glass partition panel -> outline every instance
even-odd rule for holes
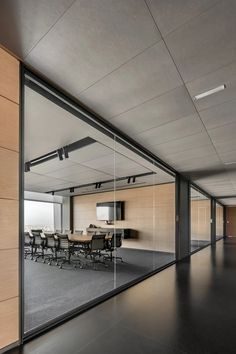
[[[31,195],[39,201],[25,201],[25,232],[23,236],[25,244],[24,253],[25,257],[24,274],[24,309],[25,333],[29,334],[61,318],[69,312],[80,309],[86,305],[99,301],[103,296],[168,264],[175,260],[175,177],[162,169],[153,161],[123,144],[114,137],[78,118],[30,88],[25,87],[25,195]]]
[[[149,273],[158,269],[175,260],[175,178],[171,175],[163,171],[153,163],[147,161],[143,158],[139,156],[135,156],[132,152],[122,147],[116,142],[115,167],[115,197],[116,203],[122,202],[124,209],[123,219],[117,217],[114,224],[115,228],[117,244],[120,245],[118,240],[121,234],[122,236],[120,247],[117,247],[114,256],[116,287],[122,286],[130,281],[135,280]]]
[[[216,203],[216,239],[222,238],[224,233],[224,227],[223,210],[223,206],[222,206],[218,203]]]
[[[25,87],[25,195],[32,195],[41,201],[26,200],[24,213],[25,217],[25,228],[24,239],[25,243],[24,288],[24,311],[25,333],[30,333],[71,311],[87,304],[114,290],[114,262],[109,262],[105,257],[109,255],[108,244],[112,236],[111,227],[114,217],[114,139],[97,130],[31,89]],[[101,213],[101,201],[106,204],[107,209]],[[53,203],[54,199],[59,199],[61,203]]]
[[[211,200],[199,191],[192,187],[191,188],[191,245],[191,251],[198,249],[207,245],[211,242]]]

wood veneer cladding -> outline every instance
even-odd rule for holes
[[[18,297],[3,301],[0,302],[0,348],[2,348],[11,344],[18,341],[19,339],[19,299]]]
[[[2,301],[15,297],[19,295],[18,272],[18,250],[16,249],[12,249],[8,250],[0,250],[0,267],[1,271],[0,272],[0,301]]]
[[[236,236],[236,207],[227,207],[226,212],[227,212],[226,216],[227,214],[226,221],[227,219],[226,230],[226,235],[229,236]]]
[[[15,200],[0,199],[0,223],[1,227],[0,242],[0,249],[18,248],[19,244],[19,225],[18,227],[19,221],[19,202]]]
[[[224,225],[223,220],[224,222],[223,208],[222,206],[216,205],[216,236],[223,236],[224,232]]]
[[[211,236],[211,226],[210,222],[211,218],[211,209],[210,200],[192,200],[191,203],[191,238],[194,240],[210,240]]]
[[[19,151],[19,105],[12,102],[5,98],[1,96],[0,97],[0,147],[11,149],[17,151]]]
[[[0,176],[0,198],[16,199],[17,201],[19,198],[19,173],[18,169],[19,163],[19,153],[1,148],[0,149],[0,159],[1,163]]]
[[[17,103],[19,103],[19,61],[4,50],[1,47],[0,50],[0,95],[5,97]]]
[[[151,249],[155,249],[174,252],[175,248],[175,183],[131,189],[115,191],[116,200],[120,200],[125,201],[125,220],[115,222],[116,228],[131,228],[138,231],[138,239],[128,239],[123,241],[123,245],[130,248]],[[86,230],[90,223],[103,227],[105,226],[104,222],[96,220],[96,202],[112,201],[114,197],[114,192],[105,192],[103,193],[74,197],[74,225],[75,229],[81,229]]]
[[[18,258],[19,254],[18,246],[19,246],[19,180],[19,126],[19,61],[1,48],[0,49],[0,159],[1,163],[0,172],[0,223],[1,227],[0,240],[0,349],[18,341],[19,339],[19,317],[18,312],[19,296],[19,282],[18,278],[19,272]]]

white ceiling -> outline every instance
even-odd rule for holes
[[[1,0],[0,5],[0,42],[23,59],[26,64],[77,98],[83,103],[129,135],[178,170],[189,176],[201,187],[213,195],[236,195],[236,165],[225,165],[226,162],[236,161],[236,39],[236,0],[230,0],[83,0],[53,0],[49,1],[11,0]],[[217,86],[221,84],[227,84],[225,90],[196,102],[191,98],[197,94]],[[58,132],[61,122],[60,112],[51,123],[54,127],[53,139],[57,139],[61,147],[69,135],[61,136]],[[51,130],[45,129],[44,140],[49,146]],[[38,140],[36,131],[32,137],[33,141]],[[41,119],[42,110],[34,120]],[[78,134],[76,140],[80,139],[80,132],[76,131]],[[105,137],[104,143],[109,145]]]

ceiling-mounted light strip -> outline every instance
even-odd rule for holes
[[[198,100],[206,97],[213,94],[223,90],[226,88],[226,85],[224,84],[209,90],[201,93],[195,96],[194,95],[194,100]]]
[[[236,161],[231,161],[233,162],[226,162],[223,164],[228,165],[236,164]]]

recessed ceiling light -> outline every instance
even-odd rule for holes
[[[236,161],[231,161],[233,162],[226,162],[223,164],[227,165],[236,164]]]
[[[223,85],[221,85],[217,87],[204,92],[199,94],[195,96],[194,95],[194,100],[198,100],[213,94],[223,90],[227,87],[226,86],[224,83]]]

